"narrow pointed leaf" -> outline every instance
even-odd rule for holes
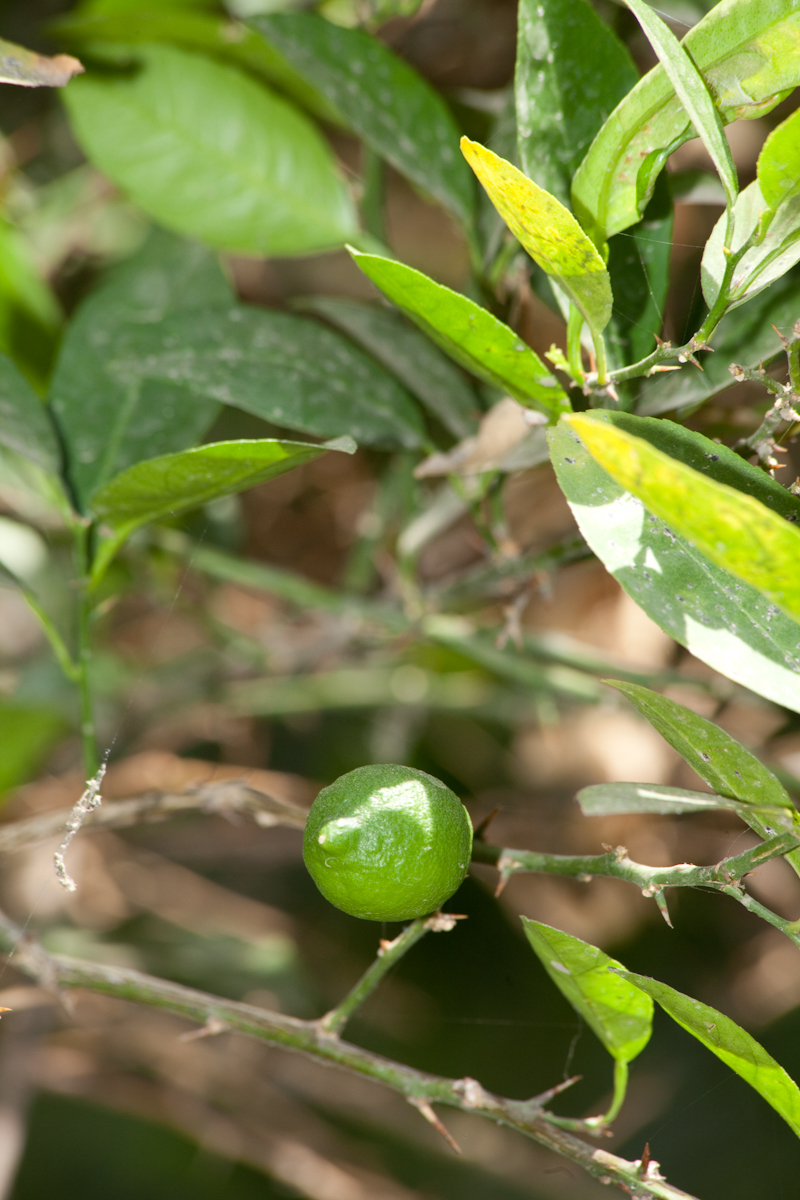
[[[731,249],[738,252],[758,229],[756,244],[747,249],[736,265],[729,287],[729,309],[734,308],[757,294],[793,267],[800,259],[800,193],[790,194],[773,215],[762,195],[758,179],[740,193],[734,208],[735,228]],[[715,226],[705,248],[701,268],[703,295],[710,306],[715,302],[724,276],[727,256],[724,249],[725,221],[724,216]]]
[[[612,783],[588,786],[578,792],[577,799],[584,816],[622,815],[636,813],[647,813],[665,815],[676,815],[696,812],[722,810],[738,812],[750,812],[753,806],[734,799],[705,792],[696,792],[660,785],[632,783]],[[783,806],[769,810],[779,817],[789,811],[787,807]]]
[[[643,0],[626,0],[628,6],[635,15],[658,57],[677,95],[693,124],[695,132],[702,141],[716,167],[727,196],[728,204],[733,206],[738,190],[738,181],[730,147],[724,134],[721,119],[702,76],[689,55],[659,15]]]
[[[622,486],[639,498],[649,511],[668,523],[671,529],[691,542],[709,560],[756,589],[799,623],[800,617],[800,531],[783,516],[769,509],[762,501],[706,476],[624,429],[589,414],[575,414],[565,419],[598,463]]]
[[[737,682],[795,711],[800,711],[800,637],[797,623],[778,609],[762,593],[716,565],[670,524],[658,519],[638,498],[623,488],[600,466],[568,423],[561,422],[548,432],[551,462],[585,540],[620,584],[656,623],[700,659]],[[634,433],[695,470],[753,496],[789,522],[800,518],[800,503],[788,491],[727,448],[669,421],[635,417],[629,414],[604,412],[601,419]]]
[[[597,250],[569,211],[554,197],[526,177],[514,166],[477,143],[462,137],[462,150],[496,208],[510,230],[540,267],[558,282],[581,312],[594,333],[598,336],[608,323],[612,309],[612,296],[608,272]]]
[[[165,227],[228,251],[256,255],[297,255],[338,247],[357,231],[353,202],[328,145],[314,125],[294,107],[236,68],[166,45],[144,45],[136,48],[137,69],[89,73],[78,80],[64,93],[74,132],[87,157],[133,200]]]
[[[771,132],[762,146],[757,163],[757,175],[762,195],[767,206],[773,210],[800,190],[800,112],[796,111]]]
[[[56,474],[60,464],[60,453],[56,433],[47,409],[31,386],[12,361],[7,355],[0,354],[0,442],[31,459],[46,471]]]
[[[552,980],[572,1006],[584,1019],[614,1059],[628,1064],[647,1046],[652,1030],[653,1003],[624,976],[625,968],[598,948],[562,931],[522,916],[523,928],[531,946]]]
[[[661,63],[645,75],[612,113],[590,148],[573,181],[573,202],[581,223],[599,239],[613,235],[641,219],[658,176],[671,153],[695,133],[691,118],[676,93]],[[787,6],[782,0],[722,0],[693,27],[680,44],[703,76],[724,125],[741,118],[756,118],[770,111],[797,85],[800,69],[800,42],[797,37],[797,17],[794,5]]]
[[[398,313],[384,305],[366,304],[357,301],[330,296],[304,297],[293,306],[299,310],[313,312],[331,323],[372,355],[418,398],[428,410],[457,438],[469,437],[477,428],[478,400],[464,376],[430,340],[415,329]]]
[[[213,443],[138,463],[111,480],[93,498],[92,511],[99,519],[128,532],[139,525],[194,508],[216,498],[238,492],[279,475],[332,449],[353,453],[356,445],[348,438],[337,444],[322,445],[262,439]]]
[[[663,186],[657,190],[643,219],[627,233],[610,240],[608,266],[614,298],[614,309],[607,335],[616,359],[623,365],[639,361],[655,349],[655,337],[662,332],[669,280],[674,214],[669,188],[664,180]]]
[[[586,0],[521,0],[519,7],[515,91],[520,165],[526,175],[568,207],[570,186],[574,172],[604,120],[640,78],[638,72],[624,45]]]
[[[40,54],[11,42],[0,40],[0,82],[27,87],[64,87],[77,74],[83,72],[84,68],[78,60],[66,54],[60,54],[52,57]]]
[[[724,1014],[658,981],[626,971],[625,979],[657,1002],[665,1012],[756,1090],[780,1115],[800,1138],[800,1089],[783,1068],[753,1037]]]
[[[482,379],[507,392],[521,403],[541,410],[553,418],[570,409],[569,402],[560,386],[538,357],[510,328],[472,300],[430,279],[421,273],[394,260],[360,253],[351,249],[350,253],[358,266],[384,294],[456,362]]]
[[[338,26],[315,13],[276,13],[255,17],[250,23],[342,116],[352,130],[378,154],[424,192],[437,200],[467,226],[471,222],[475,200],[474,185],[457,151],[458,128],[444,100],[418,73],[379,40],[362,30]]]

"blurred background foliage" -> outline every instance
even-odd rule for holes
[[[362,450],[353,458],[331,454],[274,481],[137,536],[108,576],[95,665],[101,745],[113,747],[106,797],[235,777],[303,804],[340,773],[367,762],[402,761],[437,775],[462,795],[476,824],[495,810],[493,842],[576,854],[623,842],[634,858],[653,864],[717,860],[752,843],[731,816],[583,819],[572,798],[580,785],[624,779],[703,787],[655,733],[600,684],[608,673],[652,684],[718,722],[792,780],[800,771],[799,719],[717,676],[662,634],[585,551],[548,465],[517,462],[482,494],[415,477],[409,454]],[[168,1016],[87,995],[66,1013],[12,971],[0,979],[0,1002],[14,1009],[0,1027],[0,1194],[18,1200],[54,1195],[85,1200],[231,1200],[299,1196],[314,1200],[581,1200],[604,1194],[599,1186],[518,1136],[458,1113],[447,1120],[465,1155],[457,1160],[401,1098],[306,1061],[224,1034],[199,1040]],[[612,1083],[606,1055],[549,983],[521,936],[519,913],[557,925],[725,1011],[753,1031],[792,1074],[800,1073],[800,961],[789,942],[719,896],[685,893],[670,901],[676,930],[667,929],[653,904],[618,882],[516,876],[496,901],[493,872],[477,866],[450,907],[470,916],[453,933],[421,942],[354,1020],[347,1034],[362,1045],[432,1071],[477,1077],[490,1089],[523,1098],[580,1072],[559,1110],[577,1116],[602,1110]],[[372,958],[384,929],[348,918],[322,901],[302,866],[297,833],[202,817],[78,840],[73,851],[76,896],[57,888],[46,847],[4,864],[0,900],[15,917],[39,930],[47,948],[131,966],[210,991],[311,1018],[335,1002]],[[0,342],[39,387],[47,377],[62,324],[107,266],[138,248],[149,222],[80,155],[56,93],[1,86]],[[606,1146],[636,1159],[647,1141],[671,1178],[708,1200],[790,1199],[800,1166],[800,1148],[775,1113],[677,1027],[657,1018],[655,1038],[634,1067],[629,1098]],[[499,138],[514,64],[515,3],[505,0],[323,0],[326,17],[375,30],[443,93],[466,133]],[[0,788],[10,818],[71,804],[82,787],[74,700],[20,594],[0,589]],[[56,512],[15,463],[0,461],[0,561],[35,586],[56,615],[67,559]],[[223,258],[240,298],[252,304],[292,309],[322,294],[367,301],[375,294],[343,252],[289,259]],[[466,286],[470,256],[454,221],[389,168],[385,201],[386,239],[400,257],[454,288]],[[693,302],[690,283],[719,205],[678,201],[667,328],[676,329]],[[716,396],[693,420],[707,435],[730,439],[756,428],[767,401],[747,384]],[[71,7],[56,0],[3,0],[0,36],[51,52],[46,23]],[[564,340],[563,326],[526,276],[513,297],[512,324],[539,353]],[[751,890],[782,916],[798,916],[797,881],[781,859],[758,872]],[[788,107],[730,130],[742,183],[752,179],[759,143]],[[208,439],[270,435],[265,422],[227,409]],[[360,158],[354,138],[328,130],[329,140],[356,185]],[[641,69],[652,60],[627,14],[612,12]],[[673,157],[674,170],[705,169],[702,152],[691,142]],[[281,0],[231,0],[233,16],[276,10]],[[667,7],[677,23],[697,20],[705,6],[677,0]],[[91,0],[83,12],[136,8],[119,0]]]

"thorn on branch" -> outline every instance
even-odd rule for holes
[[[452,930],[458,921],[468,919],[467,914],[452,914],[439,911],[428,918],[425,923],[425,928],[432,932],[448,932]]]
[[[88,781],[84,792],[73,808],[66,824],[67,834],[54,856],[54,865],[56,876],[60,884],[68,891],[73,892],[77,891],[77,886],[67,871],[64,856],[71,842],[81,827],[86,816],[101,804],[100,788],[106,771],[106,764],[103,763],[94,777]]]
[[[655,893],[654,898],[661,914],[668,926],[672,929],[674,928],[673,924],[671,920],[665,895],[663,888]]]
[[[419,1111],[424,1118],[434,1127],[456,1154],[461,1155],[463,1151],[434,1111],[429,1102],[421,1098],[410,1096],[407,1101]]]
[[[500,811],[500,807],[495,807],[479,824],[474,831],[473,839],[476,841],[485,841],[485,835],[491,823]]]
[[[583,1075],[574,1075],[551,1088],[533,1097],[527,1102],[530,1106],[539,1108],[550,1102],[556,1097],[576,1083],[582,1080]]]
[[[178,1041],[183,1042],[189,1042],[220,1034],[227,1031],[229,1027],[226,1022],[216,1017],[209,1017],[206,1022],[201,1028],[183,1033],[178,1037]]]

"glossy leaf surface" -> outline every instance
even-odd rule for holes
[[[654,621],[701,660],[743,685],[800,712],[800,635],[797,624],[756,590],[715,565],[670,525],[658,519],[639,499],[620,486],[592,457],[576,433],[563,422],[548,433],[552,461],[559,481],[586,541],[617,580]],[[725,447],[667,421],[605,413],[600,418],[647,439],[677,459],[719,481],[743,488],[786,519],[800,515],[797,502],[787,491]]]
[[[757,174],[759,186],[766,205],[773,210],[800,189],[800,112],[796,111],[772,131],[763,144],[757,163]]]
[[[675,815],[695,812],[720,810],[739,811],[743,807],[750,807],[737,800],[704,792],[696,792],[661,785],[628,783],[622,782],[587,786],[578,792],[577,799],[584,816],[622,815],[636,813]]]
[[[152,338],[166,315],[180,309],[192,313],[231,305],[233,293],[214,256],[205,248],[164,233],[154,233],[134,256],[111,271],[99,287],[79,307],[67,329],[51,383],[50,405],[64,441],[70,478],[80,504],[85,504],[92,492],[117,473],[142,459],[179,450],[198,440],[219,411],[219,401],[199,398],[174,381],[148,381],[135,374],[120,378],[109,369],[114,356],[124,354],[126,346]]]
[[[692,59],[660,16],[643,0],[626,0],[641,26],[657,55],[681,104],[691,120],[695,134],[701,139],[719,174],[729,205],[733,204],[738,191],[738,181],[730,147],[724,134],[721,119],[704,80]]]
[[[571,178],[602,123],[640,77],[626,48],[586,0],[522,0],[519,6],[515,87],[520,166],[526,175],[568,207]]]
[[[649,511],[668,523],[671,529],[692,543],[706,558],[757,590],[800,623],[800,530],[796,529],[797,507],[790,507],[790,521],[755,497],[685,464],[631,431],[631,422],[625,427],[590,414],[572,414],[567,421],[597,462],[624,488],[639,498]],[[745,479],[743,471],[737,478]]]
[[[609,117],[590,148],[573,181],[573,204],[581,222],[597,239],[608,237],[638,222],[652,194],[656,178],[672,151],[693,135],[692,121],[676,94],[661,64],[646,74]],[[687,33],[681,44],[705,79],[724,125],[739,118],[757,117],[771,110],[796,85],[800,70],[800,15],[794,2],[788,9],[783,0],[722,0]]]
[[[75,134],[90,160],[133,200],[164,226],[225,250],[254,255],[296,255],[339,246],[357,231],[354,207],[328,145],[311,122],[287,102],[236,69],[173,47],[153,45],[137,47],[135,68],[84,75],[64,94]]]
[[[746,250],[737,264],[729,285],[730,307],[734,308],[759,292],[784,274],[800,260],[800,194],[790,195],[773,216],[763,198],[758,181],[754,181],[740,195],[734,207],[735,229],[731,249],[738,252],[758,229],[757,244]],[[710,306],[715,302],[722,284],[727,256],[724,247],[724,216],[716,224],[706,244],[701,267],[703,295]]]
[[[422,273],[393,260],[351,251],[355,262],[383,293],[459,364],[487,382],[506,391],[521,403],[538,408],[553,418],[570,409],[569,403],[562,389],[538,357],[510,328],[472,300],[430,279]]]
[[[61,37],[75,44],[106,42],[128,44],[164,42],[210,54],[244,68],[295,101],[315,116],[335,124],[342,124],[342,118],[320,92],[303,78],[278,51],[258,33],[244,25],[211,15],[163,6],[158,10],[152,0],[150,10],[135,4],[119,11],[97,13],[73,12],[53,22],[50,27]]]
[[[605,328],[611,315],[612,297],[608,273],[597,250],[569,211],[554,197],[526,177],[514,166],[477,143],[462,137],[463,152],[507,226],[541,268],[558,282],[581,312],[595,335]]]
[[[462,223],[470,224],[474,207],[474,185],[458,153],[458,128],[444,101],[418,73],[380,41],[361,30],[344,28],[311,13],[277,13],[254,18],[250,23],[310,83],[323,94],[364,142],[418,187],[453,213]]]
[[[123,527],[128,531],[144,523],[180,513],[216,498],[234,493],[263,482],[318,456],[330,448],[354,452],[354,444],[335,446],[316,445],[267,439],[213,443],[138,463],[110,481],[93,498],[92,511],[100,519],[116,527]]]
[[[388,306],[380,306],[332,296],[305,297],[295,307],[317,314],[338,328],[373,356],[418,398],[432,415],[457,438],[464,438],[475,432],[477,425],[476,414],[479,408],[477,397],[462,374],[436,346]]]
[[[800,1090],[784,1069],[751,1035],[722,1013],[658,981],[627,971],[625,979],[656,1001],[674,1020],[755,1089],[783,1118],[800,1138]]]
[[[60,452],[54,427],[46,408],[34,390],[10,358],[0,353],[0,442],[31,459],[46,471],[57,473],[60,463]]]
[[[652,1029],[653,1003],[621,974],[616,974],[609,968],[625,969],[601,950],[569,934],[525,917],[521,917],[526,937],[551,979],[576,1011],[582,1016],[613,1058],[626,1063],[634,1059],[649,1041]]]
[[[312,319],[253,307],[237,306],[223,309],[178,313],[130,338],[118,352],[109,354],[107,369],[121,382],[136,379],[183,389],[198,401],[233,405],[280,426],[322,437],[349,435],[368,445],[415,448],[425,440],[425,428],[416,403],[399,382],[349,341]]]

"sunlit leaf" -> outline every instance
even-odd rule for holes
[[[557,281],[584,316],[593,333],[599,335],[611,317],[612,299],[609,275],[597,250],[569,211],[554,197],[523,175],[519,170],[478,143],[462,138],[463,152],[507,226],[525,249],[543,270]]]
[[[762,195],[767,206],[774,211],[783,202],[800,190],[800,112],[795,111],[771,132],[762,146],[757,163],[757,176]]]
[[[738,812],[751,810],[752,806],[737,800],[705,792],[696,792],[661,785],[620,782],[587,786],[578,792],[577,799],[585,816],[622,815],[636,813],[675,815],[696,812],[722,810]],[[787,811],[787,805],[775,809],[777,814]]]
[[[730,250],[737,252],[755,235],[755,244],[745,251],[737,263],[728,287],[731,299],[728,307],[733,308],[755,295],[784,274],[800,260],[800,193],[790,194],[773,215],[763,197],[758,179],[741,192],[734,207],[735,228]],[[710,306],[716,301],[725,274],[727,255],[724,246],[724,216],[716,224],[706,244],[701,267],[703,295]]]
[[[722,1013],[658,981],[626,971],[624,978],[656,1001],[681,1026],[755,1089],[781,1116],[800,1138],[800,1090],[784,1069],[751,1035]]]
[[[569,934],[523,916],[521,920],[527,938],[551,979],[576,1011],[582,1016],[613,1058],[627,1063],[634,1059],[646,1046],[652,1031],[653,1004],[625,977],[609,968],[626,969],[599,949]]]
[[[338,247],[358,230],[353,203],[328,145],[312,123],[291,105],[237,69],[167,45],[137,46],[134,67],[108,68],[83,75],[65,94],[73,129],[87,157],[133,200],[164,226],[225,250],[254,255],[297,255]]]
[[[537,408],[554,418],[571,407],[560,386],[538,357],[510,328],[472,300],[430,279],[422,273],[393,260],[350,250],[357,265],[407,316],[458,363],[481,378],[507,392],[522,404]]]
[[[732,679],[796,711],[800,711],[800,636],[796,623],[756,590],[714,564],[698,549],[656,516],[601,468],[569,425],[561,423],[549,432],[551,462],[585,540],[621,585],[657,624],[700,659]],[[789,521],[800,516],[799,502],[772,479],[727,448],[671,422],[606,412],[602,419],[645,439],[695,470],[749,493]]]

